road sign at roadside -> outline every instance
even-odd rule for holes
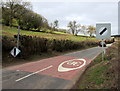
[[[106,44],[105,43],[104,41],[101,41],[100,44],[102,45]],[[104,47],[105,46],[103,46],[103,47]]]
[[[97,23],[96,26],[96,38],[99,39],[110,39],[111,37],[111,23]]]
[[[12,52],[10,52],[12,56],[16,57],[21,51],[16,47],[15,47],[10,51]]]

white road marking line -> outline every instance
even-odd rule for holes
[[[26,78],[33,75],[43,71],[48,69],[54,66],[51,66],[53,65],[49,66],[45,68],[40,70],[27,75],[23,77],[16,80],[16,82],[17,82]]]

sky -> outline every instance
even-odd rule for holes
[[[118,3],[116,2],[66,2],[62,1],[64,2],[31,2],[32,6],[32,10],[37,13],[45,17],[48,21],[48,23],[54,22],[54,20],[58,20],[59,22],[59,27],[62,28],[68,29],[67,24],[68,26],[69,21],[74,21],[72,20],[78,21],[76,22],[82,25],[87,25],[85,26],[91,25],[96,26],[96,23],[102,23],[106,22],[111,23],[111,31],[112,35],[118,34]]]

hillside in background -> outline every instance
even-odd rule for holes
[[[50,39],[57,39],[68,40],[77,41],[77,42],[86,40],[90,39],[91,41],[91,39],[95,41],[95,38],[94,37],[82,36],[81,35],[75,36],[71,34],[61,32],[55,31],[51,32],[53,33],[49,32],[52,31],[48,29],[45,31],[49,31],[48,32],[44,32],[44,30],[41,30],[41,32],[37,32],[33,31],[22,30],[20,31],[20,35],[26,35],[40,37]],[[2,26],[2,34],[3,36],[14,37],[14,35],[17,35],[18,31],[16,30],[19,30],[15,27],[12,27],[12,28],[8,26]]]
[[[88,25],[88,26],[81,24],[75,20],[70,20],[67,25],[66,27],[69,28],[68,30],[64,29],[62,29],[59,27],[61,23],[60,20],[58,20],[56,19],[49,23],[49,21],[45,17],[40,14],[37,13],[32,10],[32,6],[31,2],[29,2],[22,0],[18,1],[20,0],[8,0],[7,2],[3,2],[2,0],[0,9],[2,10],[2,18],[0,20],[0,24],[2,24],[6,26],[10,26],[11,28],[14,27],[20,27],[20,29],[28,31],[43,32],[47,33],[58,34],[70,33],[75,36],[76,36],[80,33],[84,34],[85,35],[90,35],[88,36],[93,37],[95,34],[95,30],[96,28],[92,25]],[[69,37],[65,38],[64,36],[60,36],[61,38],[66,39],[70,38],[70,40],[73,40],[73,38]],[[14,29],[15,28],[11,29],[8,29],[7,27],[7,30],[12,30],[12,34]],[[39,35],[35,33],[32,34],[31,32],[32,36],[35,35]],[[4,30],[3,34],[7,34]],[[50,35],[50,39],[51,37],[51,35],[50,34],[47,38],[49,38]],[[78,37],[74,37],[75,39],[76,41]],[[42,36],[42,34],[44,35],[43,33],[41,33]],[[56,35],[55,38],[57,38]],[[84,39],[83,37],[82,40]],[[27,31],[26,33],[28,33]],[[47,36],[43,36],[45,37]]]

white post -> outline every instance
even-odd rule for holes
[[[18,26],[18,30],[17,41],[17,48],[19,48],[19,40],[20,30],[20,26]]]
[[[103,62],[104,60],[104,43],[103,42],[104,42],[102,38],[102,60]]]

